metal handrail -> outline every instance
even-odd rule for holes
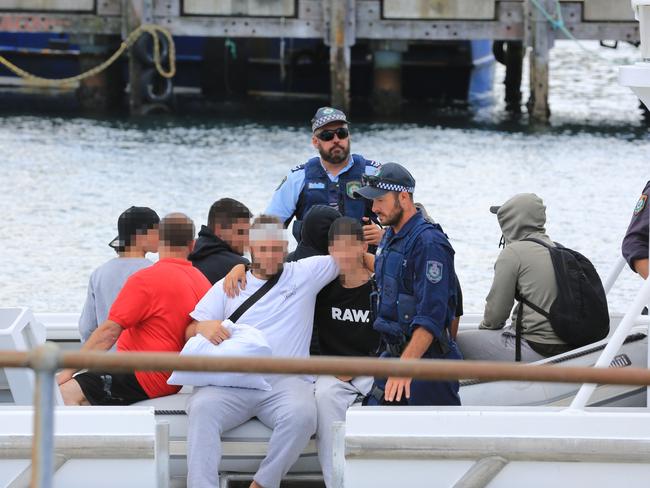
[[[175,353],[123,352],[115,353],[93,352],[57,352],[55,360],[58,368],[90,369],[115,372],[150,371],[209,371],[278,374],[290,374],[391,377],[406,377],[427,380],[475,379],[485,381],[529,381],[563,383],[591,383],[625,385],[650,385],[650,369],[636,367],[618,368],[568,367],[553,365],[518,364],[505,362],[464,360],[460,361],[425,359],[414,360],[390,359],[325,357],[298,359],[294,358],[182,356]],[[44,348],[50,349],[52,345],[48,344],[30,352],[0,351],[0,367],[29,367],[39,370],[34,358],[42,357]]]
[[[418,360],[324,357],[304,359],[287,358],[180,356],[176,353],[154,353],[61,352],[53,343],[47,343],[32,351],[0,351],[0,367],[31,368],[36,371],[36,385],[34,397],[34,433],[32,441],[32,459],[31,486],[45,488],[52,487],[54,464],[54,403],[55,373],[58,368],[93,369],[105,371],[211,371],[280,374],[300,374],[349,376],[406,377],[429,380],[476,379],[486,381],[532,381],[562,383],[591,383],[633,385],[650,385],[650,369],[633,367],[622,369],[614,368],[562,367],[555,365],[532,365],[482,361]]]

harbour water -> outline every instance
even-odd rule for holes
[[[27,113],[12,114],[0,107],[0,306],[31,306],[35,311],[80,312],[91,270],[115,254],[106,244],[115,236],[117,216],[130,205],[149,205],[163,215],[172,211],[184,211],[199,224],[205,221],[210,204],[225,195],[245,202],[255,214],[263,211],[273,192],[289,168],[313,156],[308,125],[309,111],[294,112],[292,103],[284,103],[261,121],[252,113],[233,118],[222,114],[145,119],[136,121]],[[481,312],[492,277],[492,265],[498,253],[499,227],[487,208],[521,192],[537,192],[548,205],[548,232],[552,238],[590,257],[604,277],[620,254],[620,243],[641,190],[650,176],[650,139],[635,96],[616,82],[616,65],[633,63],[640,57],[636,47],[621,44],[617,50],[604,49],[592,42],[584,44],[589,53],[571,42],[558,42],[551,56],[551,126],[534,128],[503,115],[503,69],[497,65],[494,106],[477,112],[421,113],[416,119],[379,123],[353,116],[353,151],[382,162],[397,161],[411,169],[417,181],[416,197],[444,227],[456,248],[456,268],[463,284],[466,312]],[[629,270],[611,296],[610,309],[623,311],[640,282]]]

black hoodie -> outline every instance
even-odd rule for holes
[[[202,226],[198,238],[195,243],[194,250],[189,254],[188,259],[192,262],[193,266],[200,270],[206,277],[213,284],[225,277],[236,264],[248,264],[248,260],[234,251],[227,243],[218,237],[206,226]]]
[[[308,257],[328,254],[328,235],[331,224],[338,218],[342,216],[339,211],[326,205],[315,205],[308,211],[303,220],[301,230],[301,239],[294,252],[290,253],[287,257],[287,262],[297,261]]]

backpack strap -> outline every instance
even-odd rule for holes
[[[515,324],[516,343],[515,348],[515,359],[517,362],[521,361],[521,344],[523,329],[523,308],[524,304],[550,321],[550,314],[526,299],[517,290],[515,294],[515,298],[519,303],[517,312],[517,316]]]
[[[517,289],[515,294],[515,298],[519,303],[515,328],[516,337],[515,354],[515,360],[520,363],[521,359],[521,343],[523,331],[523,308],[524,304],[550,321],[550,314],[538,306],[523,297]],[[547,243],[539,239],[533,238],[526,238],[519,241],[529,241],[543,246],[550,250],[555,248]],[[556,247],[563,248],[559,243],[554,243]]]
[[[516,334],[515,357],[515,361],[520,363],[521,359],[521,350],[522,328],[523,306],[523,301],[520,301],[519,303],[516,322]]]

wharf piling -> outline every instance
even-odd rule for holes
[[[0,0],[0,33],[64,33],[87,39],[82,50],[82,68],[90,64],[94,48],[105,45],[105,39],[123,38],[140,24],[149,23],[164,27],[173,35],[217,38],[236,43],[257,40],[279,39],[284,54],[285,40],[319,39],[329,50],[329,92],[331,105],[350,110],[354,63],[353,49],[367,45],[371,83],[367,95],[382,102],[372,105],[380,112],[398,111],[405,88],[404,77],[408,51],[411,47],[443,42],[471,40],[490,40],[505,45],[506,77],[506,102],[509,110],[517,111],[520,103],[521,63],[524,49],[530,52],[530,98],[527,105],[531,121],[546,121],[550,115],[549,100],[549,60],[554,41],[569,36],[577,40],[611,40],[639,42],[639,31],[628,0],[428,0],[261,0],[234,0],[227,2],[208,2],[194,0]],[[171,81],[162,80],[149,73],[149,67],[132,49],[129,58],[129,106],[132,113],[146,112],[152,106],[171,103]],[[98,93],[115,83],[108,75],[100,80],[88,80],[82,88],[87,93]],[[287,64],[282,59],[278,67],[285,80]],[[97,103],[92,100],[113,100],[92,95],[86,97],[89,104]]]

